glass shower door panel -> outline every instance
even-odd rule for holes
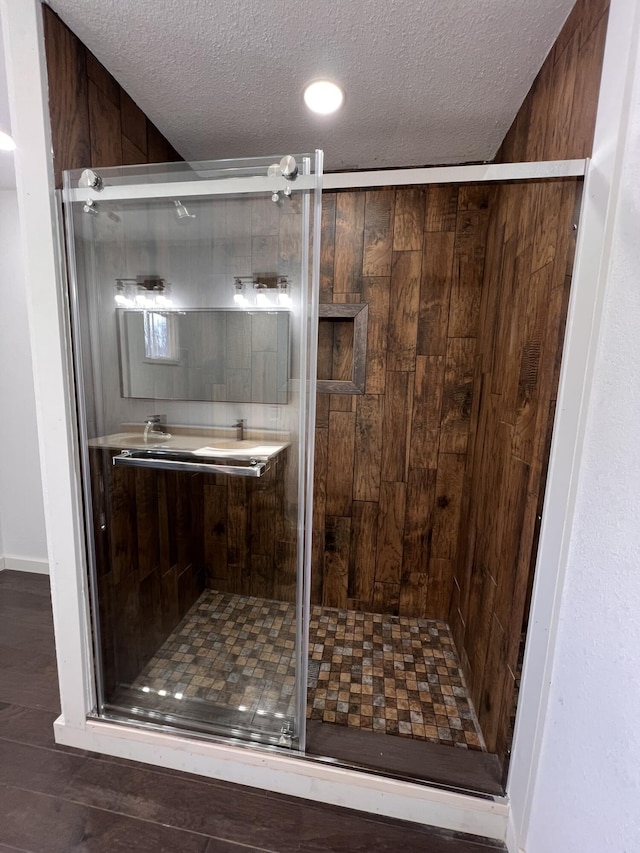
[[[95,645],[97,715],[296,748],[301,745],[306,674],[305,633],[298,617],[304,601],[304,527],[314,336],[307,333],[314,306],[310,233],[319,209],[319,176],[315,157],[298,156],[299,175],[286,177],[274,170],[272,160],[103,169],[95,188],[95,173],[67,172],[64,189],[72,287],[74,341]]]

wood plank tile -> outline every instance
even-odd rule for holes
[[[404,525],[402,580],[404,589],[405,579],[410,574],[427,574],[432,530],[432,519],[436,490],[436,471],[425,469],[411,469],[408,476],[406,510]],[[407,604],[411,596],[403,594],[400,599]],[[417,611],[411,615],[421,615]]]
[[[329,418],[326,508],[327,516],[349,516],[351,507],[353,479],[353,463],[356,414],[349,412],[330,412]]]
[[[22,850],[36,850],[40,853],[67,853],[102,849],[114,851],[131,849],[131,840],[135,838],[135,849],[141,853],[174,853],[179,850],[183,853],[203,853],[207,844],[207,838],[199,834],[174,829],[144,820],[135,820],[100,808],[91,808],[59,798],[3,786],[0,789],[0,812],[4,816],[0,826],[0,842],[17,846]],[[30,815],[32,819],[25,821],[24,814]]]
[[[393,190],[375,190],[366,192],[364,230],[363,264],[362,273],[364,277],[390,276],[391,270],[393,243],[393,218],[395,194]]]
[[[355,431],[355,446],[353,485],[353,501],[378,501],[379,497],[382,457],[384,399],[383,395],[365,395],[357,399],[357,405]]]
[[[487,648],[487,654],[483,674],[484,676],[477,711],[487,748],[491,752],[495,751],[498,734],[498,724],[501,719],[502,702],[504,701],[504,677],[507,671],[503,658],[506,639],[504,631],[494,612],[492,620]]]
[[[268,554],[250,553],[251,575],[251,594],[263,598],[272,599],[275,595],[275,591],[276,581],[274,569],[274,563],[275,543],[274,541],[272,552]]]
[[[448,337],[476,337],[478,328],[478,319],[483,281],[486,234],[488,225],[488,210],[458,210],[449,314]]]
[[[119,108],[120,106],[120,94],[121,90],[119,85],[113,77],[89,50],[85,48],[86,70],[88,79],[95,83],[98,88]],[[47,52],[50,47],[47,44]]]
[[[416,360],[410,452],[409,464],[411,468],[437,468],[440,437],[440,428],[445,367],[445,359],[441,356],[418,356]]]
[[[429,575],[425,572],[408,572],[404,573],[399,593],[398,612],[399,616],[424,617],[428,612],[427,597],[428,581]]]
[[[226,580],[227,576],[228,555],[227,548],[228,538],[227,519],[228,495],[226,486],[210,484],[204,486],[204,556],[208,579]]]
[[[145,162],[147,153],[147,133],[146,116],[129,95],[123,90],[121,90],[120,101],[120,110],[122,134],[128,138],[138,150],[142,152],[144,158],[141,162]]]
[[[135,165],[147,162],[147,157],[141,150],[124,135],[121,136],[122,153],[122,165]]]
[[[147,123],[147,152],[148,162],[153,164],[158,163],[166,163],[172,161],[172,150],[164,136],[161,133],[149,120]]]
[[[335,245],[333,293],[348,292],[360,292],[363,263],[363,238],[365,215],[365,194],[361,192],[350,192],[338,192],[336,204]]]
[[[352,381],[354,372],[354,325],[352,321],[346,320],[333,321],[334,328],[332,354],[332,374],[331,378],[340,381]]]
[[[138,568],[141,579],[158,567],[160,560],[156,482],[154,472],[138,468],[135,472],[135,505],[137,534]]]
[[[554,71],[556,83],[554,87],[553,109],[549,118],[549,136],[546,148],[546,155],[551,159],[564,158],[572,120],[573,103],[577,72],[577,62],[579,47],[579,36],[576,34],[569,40],[561,54],[557,56]],[[576,104],[576,111],[582,110],[582,104]]]
[[[330,405],[330,395],[322,394],[318,393],[316,396],[316,424],[317,428],[328,428]]]
[[[45,39],[47,48],[46,54],[51,126],[56,184],[59,189],[62,185],[62,170],[84,168],[92,163],[89,135],[89,119],[85,51],[81,43],[47,5],[42,9]]]
[[[124,577],[137,567],[137,544],[135,524],[135,476],[132,471],[114,468],[110,485],[106,487],[106,492],[110,497],[107,513],[108,523],[110,528],[111,560],[112,569],[116,584]]]
[[[466,453],[474,388],[476,342],[474,338],[449,338],[448,342],[442,399],[442,412],[439,450],[443,453]]]
[[[530,118],[526,154],[526,160],[544,160],[545,148],[547,137],[549,104],[552,96],[553,76],[553,69],[550,63],[545,62],[534,83],[528,97],[531,97]]]
[[[249,543],[250,529],[249,506],[249,486],[245,478],[237,478],[229,477],[227,488],[226,530],[227,538],[226,558],[228,565],[236,567],[236,571],[232,574],[229,570],[226,575],[229,591],[248,594],[241,581],[250,563],[249,558]],[[224,518],[223,508],[219,507],[219,511],[223,522]],[[219,555],[219,559],[224,559],[224,550]],[[213,517],[208,519],[209,524],[213,521]],[[238,573],[237,569],[245,570]],[[218,485],[217,489],[224,488]]]
[[[381,476],[383,481],[406,481],[409,458],[413,388],[413,374],[408,372],[387,372],[386,393],[384,399],[382,461]]]
[[[420,297],[420,287],[422,252],[394,252],[393,258],[390,291],[390,303],[387,351],[387,370],[415,370],[416,346]]]
[[[454,566],[453,560],[432,558],[429,565],[426,612],[429,619],[447,620],[453,588]]]
[[[464,184],[459,186],[458,193],[458,212],[489,210],[496,189],[489,183],[478,183],[476,184]]]
[[[22,790],[47,794],[57,794],[65,787],[87,760],[84,756],[61,751],[33,746],[0,739],[0,787],[9,785]]]
[[[274,480],[267,475],[264,479],[252,482],[250,489],[250,510],[251,514],[250,527],[250,547],[252,555],[260,554],[273,557],[275,543],[273,535],[274,529],[273,520],[275,516],[276,498]]]
[[[393,252],[408,251],[421,251],[423,244],[424,221],[425,215],[425,189],[421,187],[408,187],[396,190],[395,210],[393,236]]]
[[[97,168],[122,165],[122,152],[120,111],[91,80],[88,84],[88,99],[91,151],[91,165]]]
[[[388,613],[394,615],[398,615],[399,607],[400,583],[387,583],[375,582],[374,587],[373,608],[375,612]]]
[[[320,260],[320,279],[319,284],[320,304],[332,303],[334,272],[336,213],[337,193],[323,193],[322,206]]]
[[[329,380],[333,378],[333,347],[335,323],[332,320],[320,318],[318,326],[318,342],[317,365],[317,378],[321,380]]]
[[[56,744],[54,738],[53,725],[57,717],[57,713],[41,709],[36,709],[9,703],[1,703],[0,708],[0,738],[36,747],[40,747],[67,752],[75,752],[79,755],[85,754],[71,748]],[[49,631],[49,644],[51,648],[51,656],[53,660],[52,632]]]
[[[390,278],[381,278],[364,278],[362,282],[362,291],[363,301],[368,304],[367,348],[366,367],[366,382],[365,389],[367,394],[383,394],[385,389],[387,362],[387,344],[389,313],[390,289]]]
[[[322,595],[324,563],[325,527],[326,503],[326,483],[328,456],[328,424],[326,429],[316,428],[315,435],[313,500],[312,564],[311,571],[311,600],[314,605],[322,602]]]
[[[472,576],[471,594],[467,630],[468,638],[472,638],[472,643],[467,642],[465,646],[469,661],[471,679],[468,682],[474,703],[478,705],[484,676],[484,670],[493,614],[493,603],[495,599],[496,586],[488,571],[484,568],[481,551]]]
[[[378,515],[379,507],[377,502],[355,501],[352,506],[351,542],[350,555],[349,584],[350,596],[364,602],[372,602],[373,598],[378,526]]]
[[[449,312],[454,260],[455,238],[453,231],[429,233],[425,235],[425,250],[422,262],[422,273],[420,290],[419,317],[417,335],[417,351],[419,355],[445,355],[446,351],[449,320]]]
[[[455,231],[456,225],[458,194],[458,186],[453,184],[446,184],[442,185],[430,185],[427,190],[425,221],[425,232],[440,232]]]
[[[406,483],[398,482],[383,482],[380,489],[379,518],[375,578],[376,583],[384,583],[399,584],[402,570],[404,525],[406,498]]]
[[[433,558],[452,559],[456,553],[461,496],[464,476],[465,460],[463,455],[459,454],[440,453],[437,475],[436,490],[436,497],[433,520],[433,533],[431,551]]]
[[[351,518],[327,516],[325,524],[324,577],[322,594],[323,598],[322,602],[324,606],[342,608],[346,607],[348,590],[349,572],[349,558],[351,531]]]
[[[597,105],[608,18],[608,14],[603,14],[589,35],[584,39],[585,28],[582,28],[579,55],[580,71],[576,74],[573,103],[576,108],[572,109],[569,139],[574,140],[576,156],[583,157],[590,157],[592,153],[593,139],[595,124],[595,113]],[[578,110],[577,105],[582,105]]]

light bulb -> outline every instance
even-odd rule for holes
[[[234,303],[239,306],[244,306],[248,304],[248,300],[247,299],[242,292],[236,292],[234,295]]]
[[[265,293],[259,292],[256,297],[256,305],[263,307],[269,307],[269,302],[268,298]]]
[[[305,88],[303,97],[306,105],[312,111],[322,115],[328,115],[338,110],[342,105],[344,101],[344,94],[342,89],[336,84],[327,80],[318,80],[311,83]]]

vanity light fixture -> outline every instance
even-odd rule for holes
[[[238,307],[242,307],[248,305],[248,300],[245,294],[245,286],[241,278],[236,278],[234,281],[234,302]]]
[[[321,115],[328,115],[337,111],[344,104],[344,93],[341,87],[335,83],[325,79],[320,79],[312,82],[306,86],[303,97],[306,105],[312,111]]]
[[[16,145],[14,141],[10,135],[6,132],[0,131],[0,150],[5,151],[13,151],[16,149]]]
[[[278,306],[291,309],[292,301],[289,292],[289,280],[287,276],[281,276],[275,274],[255,274],[251,276],[235,276],[233,284],[233,302],[239,307],[249,308],[253,305],[262,308],[273,308]],[[254,295],[252,300],[250,295],[252,291]]]
[[[266,284],[260,283],[253,284],[256,291],[256,305],[259,307],[267,307],[270,305],[270,301],[268,297],[266,292],[268,289]]]
[[[118,308],[134,308],[158,310],[168,309],[172,307],[172,301],[170,297],[170,285],[163,280],[157,277],[148,278],[141,276],[135,279],[131,278],[116,279],[115,286],[115,301]]]
[[[278,301],[279,305],[283,307],[290,308],[292,307],[292,301],[290,296],[288,292],[288,282],[286,278],[284,278],[279,280]]]

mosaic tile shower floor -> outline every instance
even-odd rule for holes
[[[448,626],[440,621],[381,615],[313,606],[311,615],[307,717],[315,720],[472,749],[483,749],[482,739]],[[292,716],[295,700],[295,609],[293,604],[206,590],[141,673],[132,688],[239,710],[245,725],[267,716],[285,719]]]

